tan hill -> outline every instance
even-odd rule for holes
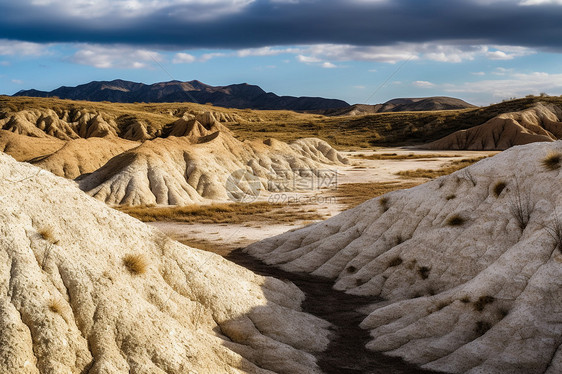
[[[56,175],[71,179],[74,179],[84,174],[91,173],[98,169],[115,156],[140,145],[140,143],[117,138],[101,138],[93,137],[86,139],[79,138],[68,141],[64,146],[55,152],[45,156],[32,159],[27,161],[33,164],[49,171]]]
[[[270,264],[291,272],[304,272],[333,279],[336,289],[359,295],[380,295],[387,300],[373,306],[360,326],[371,331],[369,349],[401,357],[424,368],[451,373],[562,373],[562,356],[560,330],[562,324],[559,303],[562,294],[562,223],[560,179],[562,156],[562,141],[552,143],[537,143],[514,147],[453,174],[408,190],[396,191],[367,202],[328,220],[251,245],[246,251]]]
[[[0,256],[2,260],[0,268],[0,372],[8,374],[49,373],[166,373],[174,374],[199,373],[320,373],[314,355],[328,346],[329,323],[299,311],[305,295],[291,283],[258,276],[211,253],[195,250],[171,240],[158,231],[89,197],[77,189],[74,183],[55,176],[31,165],[18,162],[0,153],[0,232]]]
[[[25,136],[5,130],[0,130],[0,151],[9,154],[17,160],[20,161],[27,161],[39,157],[43,157],[57,151],[64,146],[65,142],[59,139],[47,136],[41,137],[35,137]]]
[[[439,111],[448,110],[471,109],[477,107],[460,99],[449,97],[428,97],[424,98],[399,98],[390,100],[382,104],[371,105],[361,104],[356,104],[346,108],[337,109],[324,111],[323,114],[334,116],[354,116],[378,113],[393,112],[418,111]]]
[[[324,141],[317,139],[302,139],[289,144],[274,140],[241,142],[233,137],[228,129],[212,119],[210,114],[209,123],[205,126],[195,120],[188,121],[178,120],[174,126],[166,130],[172,134],[181,135],[147,141],[140,146],[113,158],[106,165],[79,181],[80,188],[89,194],[109,204],[141,205],[154,204],[184,205],[208,200],[223,200],[247,193],[251,195],[255,190],[276,191],[283,187],[286,182],[290,184],[303,172],[321,173],[329,164],[340,164],[349,162]],[[234,187],[240,191],[228,187],[227,182],[231,176],[238,178],[237,173],[243,178],[250,177]],[[280,187],[276,182],[280,180],[284,181]]]
[[[478,150],[504,150],[512,146],[544,141],[551,142],[562,138],[562,109],[554,105],[545,105],[540,103],[535,106],[523,111],[501,114],[481,125],[459,131],[437,141],[421,146],[425,149]]]

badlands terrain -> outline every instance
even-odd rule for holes
[[[239,109],[183,103],[142,104],[72,101],[52,98],[0,97],[0,215],[2,235],[0,240],[2,305],[0,316],[0,372],[13,373],[243,373],[403,373],[426,372],[469,373],[557,373],[562,371],[560,299],[562,254],[560,196],[562,98],[532,96],[487,107],[435,111],[332,115]]]

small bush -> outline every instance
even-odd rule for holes
[[[509,202],[509,207],[512,214],[517,221],[520,229],[524,231],[528,224],[530,220],[533,209],[531,205],[530,194],[528,191],[524,195],[521,190],[518,179],[515,179],[515,185],[514,194],[511,198]]]
[[[357,268],[354,266],[350,266],[346,268],[346,271],[350,273],[354,273],[357,272]]]
[[[504,181],[498,181],[493,187],[493,193],[495,197],[499,197],[507,185]]]
[[[542,160],[542,164],[544,168],[550,171],[558,170],[561,166],[562,159],[562,155],[560,152],[552,151],[547,154],[547,156]]]
[[[456,198],[456,195],[455,194],[451,194],[447,196],[446,195],[446,200],[451,200]]]
[[[394,257],[389,263],[388,267],[395,267],[401,265],[403,263],[403,259],[402,261],[401,257]]]
[[[491,329],[492,325],[489,323],[485,321],[478,321],[474,329],[474,332],[480,336],[484,335],[487,331]]]
[[[550,225],[544,226],[544,228],[548,234],[553,240],[555,245],[554,249],[558,248],[561,252],[562,250],[562,222],[558,215],[558,213],[555,209],[555,217],[553,221]]]
[[[147,270],[149,264],[147,258],[142,254],[127,254],[123,259],[123,263],[129,272],[134,275],[144,274]]]
[[[487,296],[482,296],[476,301],[475,301],[473,305],[475,310],[478,311],[483,311],[486,305],[489,304],[493,303],[495,299],[493,296],[485,295]]]
[[[50,300],[48,304],[48,307],[50,311],[57,314],[62,315],[64,304],[62,300],[53,298],[53,299]]]
[[[498,311],[499,314],[501,319],[505,318],[509,313],[509,310],[505,308],[500,308]]]
[[[52,244],[55,244],[59,241],[55,238],[53,228],[49,226],[48,226],[41,228],[38,232],[42,239]]]
[[[464,297],[460,299],[461,302],[465,304],[467,304],[471,302],[470,298],[468,296],[464,296]]]
[[[460,226],[464,224],[465,222],[465,220],[462,216],[458,214],[454,214],[448,218],[446,222],[448,226]]]
[[[422,279],[426,279],[430,276],[429,275],[431,269],[429,267],[425,266],[419,266],[417,270],[418,272],[418,273]]]
[[[379,199],[379,204],[383,210],[383,212],[384,212],[388,211],[389,207],[388,205],[389,201],[388,197],[383,197]]]

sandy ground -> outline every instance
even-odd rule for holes
[[[398,182],[412,182],[395,174],[400,171],[421,169],[439,169],[445,164],[453,160],[491,155],[491,152],[469,151],[432,151],[402,148],[380,148],[375,151],[342,152],[351,160],[351,165],[334,167],[330,170],[334,172],[334,178],[325,183],[328,187],[319,188],[315,187],[304,192],[272,193],[261,193],[256,201],[265,201],[286,204],[288,210],[314,210],[326,219],[337,214],[346,209],[345,205],[339,203],[337,198],[333,194],[335,187],[351,183]],[[192,246],[213,251],[224,255],[233,249],[243,247],[257,241],[308,225],[311,221],[302,221],[295,213],[295,222],[286,223],[248,222],[244,224],[201,224],[170,222],[159,222],[149,223],[173,238]],[[358,154],[367,155],[376,153],[381,154],[394,153],[401,155],[415,154],[420,155],[428,155],[428,158],[387,160],[369,160],[354,158]]]

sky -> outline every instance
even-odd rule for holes
[[[399,97],[453,96],[477,105],[486,105],[515,97],[544,93],[551,95],[562,95],[562,0],[161,0],[0,0],[0,94],[13,94],[23,89],[52,90],[61,86],[73,86],[96,80],[122,79],[150,84],[170,80],[197,80],[216,86],[243,83],[255,84],[278,95],[313,96],[341,99],[351,103],[375,104]]]

